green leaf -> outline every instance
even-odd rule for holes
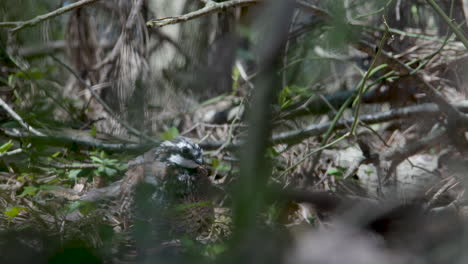
[[[86,215],[90,213],[91,211],[95,209],[95,206],[93,202],[89,201],[75,201],[71,203],[66,205],[66,207],[60,213],[64,215],[69,214],[78,210],[84,215]]]
[[[93,156],[91,156],[90,159],[96,163],[97,163],[101,164],[104,163],[103,160],[97,157]]]
[[[12,74],[8,76],[8,84],[9,86],[14,87],[14,83],[16,79],[16,76],[13,74]]]
[[[72,169],[74,170],[70,170],[68,173],[68,178],[71,179],[77,179],[77,177],[82,171],[82,169]]]
[[[81,205],[81,201],[77,201],[73,202],[67,205],[62,212],[62,214],[68,214],[73,212],[79,209]]]
[[[106,167],[105,170],[105,176],[110,176],[108,177],[115,175],[117,173],[117,169],[116,171],[115,169]]]
[[[285,108],[286,107],[292,102],[289,98],[290,98],[290,90],[288,86],[287,86],[283,88],[279,94],[278,98],[278,102],[281,108]]]
[[[17,216],[18,216],[19,213],[23,211],[26,211],[26,208],[17,206],[13,206],[15,207],[11,207],[4,211],[4,214],[9,218],[13,218]]]
[[[96,209],[96,207],[94,203],[90,201],[81,201],[81,206],[79,208],[80,212],[84,215],[88,215]]]
[[[216,169],[220,164],[219,160],[217,158],[213,158],[212,157],[211,162],[212,167]]]
[[[120,171],[127,170],[128,166],[127,164],[118,164],[116,168]]]
[[[207,246],[206,250],[210,255],[214,255],[215,256],[219,255],[227,250],[227,247],[225,245],[221,244],[212,244]]]
[[[10,140],[1,146],[0,147],[0,154],[6,153],[13,145],[13,144],[12,140]]]
[[[266,149],[266,156],[270,158],[274,158],[278,156],[280,154],[272,147],[270,147]]]
[[[12,121],[7,121],[2,123],[0,126],[0,127],[5,128],[17,128],[19,127],[19,123],[15,120],[10,120]]]
[[[380,64],[382,65],[379,65],[373,68],[369,74],[369,77],[374,75],[376,73],[382,69],[386,68],[389,65],[385,64]]]
[[[91,137],[96,137],[97,135],[97,131],[96,126],[92,125],[91,128],[90,133]]]
[[[234,94],[237,90],[238,86],[238,82],[240,74],[240,73],[237,67],[233,67],[232,76],[232,91]]]
[[[33,186],[25,186],[23,192],[18,196],[20,197],[29,196],[27,195],[31,196],[34,196],[37,192],[38,188]]]
[[[40,79],[43,77],[43,73],[37,68],[31,68],[26,71],[22,72],[18,72],[16,73],[17,77],[19,77],[24,79],[31,80],[29,79],[36,80]]]
[[[174,138],[175,138],[180,135],[180,134],[177,128],[176,127],[172,127],[170,128],[162,134],[162,138],[165,140],[170,140]]]
[[[219,171],[231,171],[232,167],[230,165],[226,164],[220,164],[216,169]]]
[[[326,172],[330,175],[337,176],[343,176],[344,172],[344,170],[340,168],[331,168]]]

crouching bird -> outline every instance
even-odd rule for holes
[[[144,263],[168,253],[172,254],[178,250],[173,248],[180,247],[179,239],[189,239],[193,240],[207,235],[214,218],[214,209],[209,199],[209,192],[211,185],[206,168],[203,165],[203,156],[202,149],[190,139],[183,137],[178,137],[172,140],[162,142],[159,146],[138,157],[129,163],[129,169],[121,186],[122,194],[125,200],[122,208],[129,211],[129,227],[132,238],[134,252],[139,263]]]

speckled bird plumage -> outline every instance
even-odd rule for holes
[[[130,212],[129,229],[133,231],[136,242],[138,248],[151,248],[164,241],[182,238],[196,239],[198,236],[206,234],[213,220],[214,211],[209,201],[207,189],[211,186],[207,171],[203,166],[203,154],[201,148],[188,138],[178,137],[172,140],[163,142],[157,147],[138,157],[129,163],[129,169],[122,184],[123,195],[127,201],[123,209]],[[147,237],[139,240],[140,235]]]

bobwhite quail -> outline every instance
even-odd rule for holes
[[[143,155],[130,162],[126,177],[122,184],[123,196],[127,199],[123,210],[130,211],[130,228],[133,239],[136,244],[136,250],[139,258],[159,250],[164,243],[182,238],[194,239],[208,233],[214,216],[214,210],[209,201],[208,192],[211,186],[207,171],[203,166],[202,148],[186,137],[178,137],[172,140],[163,142],[156,148],[149,151]]]

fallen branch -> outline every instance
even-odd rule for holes
[[[27,131],[22,131],[18,129],[6,128],[1,128],[0,131],[4,133],[4,135],[8,137],[16,140],[27,139],[33,142],[37,142],[38,141],[48,145],[54,146],[58,146],[62,147],[68,144],[73,144],[81,147],[90,148],[97,148],[102,149],[108,151],[121,151],[125,150],[130,151],[144,150],[153,146],[154,145],[146,143],[141,144],[133,143],[109,143],[96,139],[83,138],[78,135],[65,135],[64,133],[58,134],[40,135],[36,135],[31,133]]]
[[[140,144],[128,142],[124,143],[108,143],[97,139],[81,138],[79,136],[65,135],[64,133],[39,136],[30,133],[26,131],[21,131],[17,129],[5,128],[0,128],[0,131],[4,133],[7,137],[18,140],[25,138],[35,141],[41,141],[47,144],[61,146],[68,144],[75,144],[82,147],[102,149],[108,151],[142,151],[156,146],[159,144],[145,143]],[[391,121],[398,119],[426,115],[436,116],[441,113],[436,104],[431,103],[395,109],[389,111],[360,116],[360,121],[366,124],[372,124]],[[271,144],[293,144],[307,138],[323,134],[332,123],[329,122],[318,124],[312,124],[302,129],[289,131],[274,135],[271,140]],[[204,150],[213,150],[222,146],[226,142],[214,141],[206,141],[199,144]],[[462,101],[453,105],[461,112],[468,113],[468,101]],[[341,120],[336,124],[336,129],[344,129],[348,125],[352,124],[353,118]],[[244,141],[240,140],[227,145],[225,149],[232,150],[241,147]]]
[[[44,136],[46,135],[38,131],[29,125],[7,104],[4,100],[0,98],[0,106],[6,110],[15,120],[19,122],[19,124],[27,130],[32,132],[34,135],[39,136]]]
[[[415,117],[423,115],[429,115],[434,116],[443,113],[437,105],[433,103],[425,104],[395,109],[389,111],[359,116],[360,121],[365,124],[372,124],[391,121],[397,119]],[[273,136],[271,140],[271,145],[282,144],[293,144],[307,138],[320,135],[326,132],[332,122],[326,122],[319,124],[312,124],[302,129],[284,132]],[[343,129],[350,125],[354,122],[354,118],[340,120],[336,125],[334,129]],[[222,142],[205,142],[200,144],[201,147],[205,149],[216,149],[224,143]],[[468,113],[468,101],[463,101],[452,105],[458,110],[465,113]],[[241,141],[237,141],[225,147],[228,149],[234,149],[239,147],[245,142]]]

